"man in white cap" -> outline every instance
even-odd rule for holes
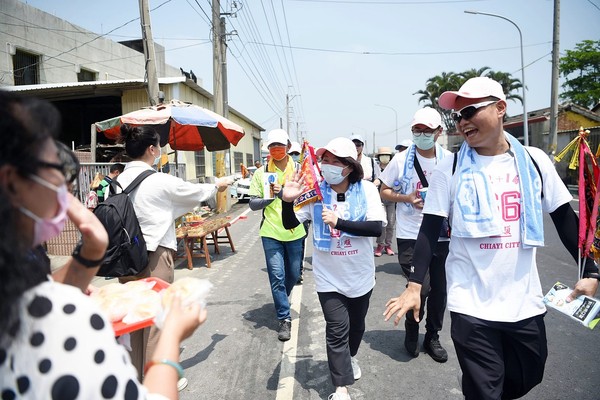
[[[291,336],[291,318],[289,296],[300,275],[300,267],[303,255],[303,244],[305,233],[303,226],[290,230],[284,228],[281,216],[282,206],[281,197],[283,184],[294,175],[296,164],[287,153],[291,146],[287,133],[281,129],[274,129],[269,132],[265,146],[268,150],[270,155],[268,163],[257,169],[252,178],[249,193],[251,197],[249,207],[253,210],[263,210],[263,218],[259,232],[261,237],[266,260],[268,274],[277,317],[279,322],[278,337],[279,341],[288,341]],[[264,180],[267,176],[273,179],[272,187],[275,197],[265,196],[264,189]],[[265,176],[265,172],[273,174]]]
[[[379,170],[375,164],[374,160],[363,153],[365,141],[361,135],[353,133],[350,138],[355,145],[358,155],[358,160],[361,165],[363,169],[364,175],[364,179],[373,182],[378,178],[379,174]]]
[[[385,200],[396,202],[396,233],[399,263],[406,278],[410,277],[414,247],[423,217],[422,212],[425,200],[425,196],[431,175],[437,164],[446,156],[451,153],[436,143],[443,130],[440,113],[433,108],[425,107],[414,114],[411,126],[413,144],[405,151],[397,154],[379,178],[382,182],[381,197]],[[449,240],[447,233],[440,236],[429,266],[429,272],[423,281],[420,300],[427,305],[426,332],[423,344],[425,350],[436,362],[447,362],[448,356],[439,339],[439,333],[442,328],[446,302],[446,283],[444,266],[448,252]],[[422,306],[418,320],[411,314],[406,314],[404,347],[413,358],[418,356],[419,323],[426,310]]]
[[[541,149],[522,146],[518,140],[503,130],[503,120],[507,107],[506,98],[500,83],[485,77],[470,78],[458,91],[443,92],[438,101],[441,108],[457,110],[452,114],[458,131],[466,139],[457,154],[455,167],[453,157],[448,157],[441,162],[432,177],[425,205],[423,221],[415,249],[409,285],[401,296],[387,301],[386,320],[396,314],[395,323],[407,312],[419,313],[421,284],[427,271],[431,254],[429,246],[434,246],[442,219],[450,215],[452,223],[452,246],[447,260],[448,304],[452,320],[451,334],[462,373],[461,386],[466,399],[511,399],[520,398],[542,381],[547,355],[547,338],[543,319],[546,312],[535,258],[536,248],[544,244],[543,211],[549,212],[565,247],[577,259],[577,242],[578,218],[569,203],[572,198],[546,154]],[[576,282],[567,302],[582,294],[593,296],[598,288],[598,268],[589,257],[584,260],[583,278]]]

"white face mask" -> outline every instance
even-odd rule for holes
[[[153,165],[158,165],[160,161],[161,157],[161,151],[160,147],[156,147],[159,149],[159,154],[154,160]]]
[[[342,167],[329,164],[321,164],[321,170],[324,180],[330,185],[336,185],[341,183],[348,175],[343,176],[343,170],[347,167]]]
[[[35,175],[31,175],[30,179],[39,184],[53,191],[57,194],[57,199],[59,206],[59,211],[53,218],[42,218],[36,215],[32,212],[24,207],[20,207],[20,211],[34,221],[34,231],[32,247],[34,247],[59,235],[63,229],[66,222],[69,202],[66,184],[64,184],[58,187],[47,182]]]
[[[389,155],[380,155],[379,158],[380,163],[385,164],[389,163],[391,156]]]

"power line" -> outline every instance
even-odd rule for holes
[[[456,50],[448,51],[426,52],[386,52],[364,51],[339,50],[335,49],[313,48],[309,47],[291,46],[280,45],[272,43],[266,43],[248,42],[255,44],[274,47],[281,47],[301,50],[321,52],[336,53],[348,54],[367,55],[405,56],[426,55],[460,54],[499,51],[508,50],[519,48],[519,46],[515,46],[499,48],[471,50]],[[529,45],[523,47],[530,47],[549,44],[552,42],[542,42]]]

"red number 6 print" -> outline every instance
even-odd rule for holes
[[[516,191],[512,191],[510,192],[506,192],[501,195],[501,199],[502,215],[503,220],[507,222],[513,221],[517,221],[520,217],[520,193]]]

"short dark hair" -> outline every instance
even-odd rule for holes
[[[348,178],[350,183],[354,183],[358,182],[364,178],[364,172],[362,166],[358,161],[351,157],[337,157],[343,164],[348,166],[352,166],[353,168],[352,172],[349,174]]]
[[[110,168],[110,173],[113,173],[117,171],[120,173],[122,173],[123,172],[125,167],[124,164],[118,163],[114,163]]]

